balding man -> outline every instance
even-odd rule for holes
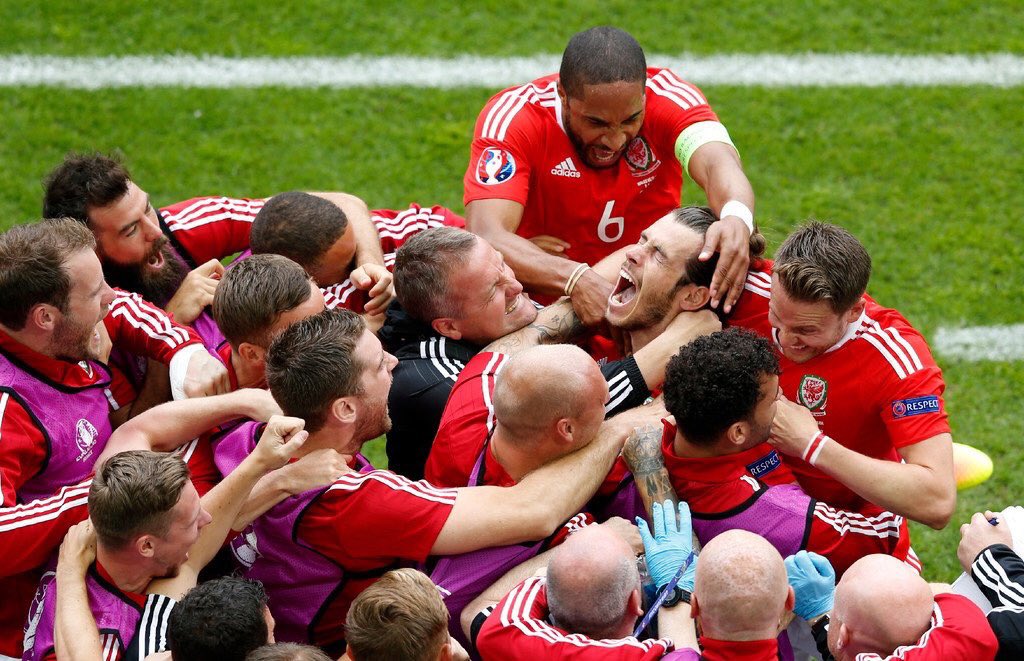
[[[966,597],[953,594],[932,595],[929,585],[906,564],[886,555],[870,555],[859,560],[849,568],[836,588],[834,605],[829,616],[827,647],[837,661],[895,658],[922,661],[928,659],[993,659],[999,645],[983,613]]]
[[[658,613],[658,624],[662,639],[642,641],[631,635],[643,610],[640,579],[632,549],[617,535],[603,526],[592,526],[574,534],[551,555],[546,578],[534,576],[517,586],[497,606],[481,627],[476,641],[479,654],[485,660],[536,658],[555,659],[697,659],[688,603],[684,600],[662,606]],[[689,525],[685,525],[675,534],[690,537]],[[647,561],[650,565],[659,551],[648,549]]]
[[[472,360],[452,392],[428,466],[427,480],[440,487],[484,486],[512,487],[529,473],[588,444],[596,435],[603,423],[609,389],[598,366],[581,348],[571,345],[536,346],[510,356],[500,353],[485,353]],[[430,577],[441,589],[452,618],[451,633],[465,643],[459,624],[462,609],[506,572],[563,541],[568,534],[593,522],[623,516],[611,524],[640,550],[640,541],[629,519],[641,512],[641,503],[620,471],[611,471],[598,497],[584,511],[568,519],[553,535],[534,544],[494,548],[439,560]],[[528,571],[516,577],[513,583],[528,575]],[[652,411],[650,420],[656,420],[658,414]]]
[[[704,659],[732,658],[741,651],[744,659],[778,659],[778,634],[785,628],[784,615],[794,607],[794,594],[787,581],[787,574],[782,558],[774,546],[758,535],[742,530],[731,530],[716,537],[703,549],[697,569],[691,612],[703,631],[700,640]]]

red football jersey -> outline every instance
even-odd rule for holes
[[[649,68],[647,74],[645,116],[640,133],[629,143],[623,157],[613,167],[596,169],[585,164],[564,129],[561,102],[556,91],[558,75],[552,75],[500,92],[489,101],[478,117],[464,184],[464,202],[496,198],[517,201],[525,207],[517,233],[527,238],[542,234],[557,236],[572,245],[564,255],[570,259],[594,263],[613,251],[636,242],[642,230],[669,211],[679,206],[682,182],[682,167],[675,155],[675,140],[686,127],[700,121],[717,121],[717,117],[698,88],[666,69]]]
[[[264,203],[264,199],[239,199],[223,197],[200,197],[183,201],[160,209],[161,218],[172,241],[185,251],[185,256],[189,258],[198,266],[211,259],[220,259],[248,248],[252,222]]]
[[[423,481],[414,482],[385,470],[376,470],[368,473],[351,473],[339,478],[307,507],[298,523],[297,543],[310,547],[344,568],[348,579],[341,594],[330,602],[327,613],[320,621],[322,629],[315,632],[318,640],[339,640],[343,638],[345,617],[352,600],[387,570],[405,564],[425,561],[454,507],[457,494],[455,489],[438,489]]]
[[[897,311],[882,307],[868,296],[865,312],[831,350],[803,363],[795,363],[779,354],[781,370],[780,386],[786,397],[810,409],[823,432],[842,445],[870,457],[900,461],[899,449],[951,431],[943,402],[944,381],[922,335]],[[749,328],[777,343],[776,333],[767,320],[771,283],[771,262],[764,262],[748,274],[745,291],[729,321],[730,325]],[[859,510],[866,502],[847,487],[796,457],[786,456],[785,460],[806,492],[814,498],[845,509]]]
[[[899,647],[886,657],[871,653],[861,653],[856,657],[857,661],[923,661],[957,659],[994,659],[999,647],[998,641],[983,612],[965,596],[949,593],[936,595],[929,627],[919,639],[912,644]]]
[[[545,578],[531,577],[516,587],[498,604],[480,629],[476,642],[480,655],[488,660],[539,659],[558,659],[583,661],[591,659],[617,660],[621,659],[644,660],[660,659],[674,649],[672,641],[667,639],[641,641],[631,636],[626,638],[595,640],[581,634],[573,634],[550,624]],[[698,654],[694,653],[679,658],[696,659]]]

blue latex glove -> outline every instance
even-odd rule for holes
[[[676,512],[670,500],[666,500],[664,504],[654,502],[652,516],[654,527],[653,537],[646,521],[640,517],[636,519],[645,551],[647,570],[659,590],[669,583],[692,552],[692,538],[691,515],[688,505],[681,501],[678,506],[678,525],[676,518]],[[692,592],[696,567],[696,556],[676,585],[682,589]]]
[[[819,554],[803,550],[785,559],[788,580],[795,593],[795,601],[794,612],[803,619],[809,621],[832,610],[835,588],[835,572],[829,561]]]

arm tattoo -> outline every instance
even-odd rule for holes
[[[485,347],[484,351],[508,354],[512,354],[540,344],[557,344],[571,341],[583,334],[584,327],[573,310],[570,302],[566,300],[551,305],[540,311],[536,320],[527,326],[495,341]]]
[[[671,484],[668,472],[665,466],[661,448],[662,430],[652,425],[634,428],[623,449],[623,457],[633,474],[646,510],[650,517],[653,502],[663,502],[668,499],[674,504],[678,502],[678,498]]]

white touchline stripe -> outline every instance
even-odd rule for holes
[[[939,327],[935,333],[931,344],[937,353],[946,358],[956,358],[968,361],[1009,361],[1024,360],[1024,324],[955,328]]]
[[[447,58],[406,56],[270,57],[234,58],[200,55],[77,57],[10,55],[0,57],[0,87],[25,86],[60,86],[79,89],[122,87],[191,87],[214,88],[252,87],[329,88],[400,86],[435,88],[478,87],[498,88],[524,82],[558,70],[560,56],[489,57],[466,55]],[[806,54],[790,55],[772,54],[692,55],[649,55],[648,62],[654,66],[667,66],[696,84],[778,87],[833,86],[979,86],[1011,87],[1024,85],[1024,56],[1005,53],[979,55]]]

